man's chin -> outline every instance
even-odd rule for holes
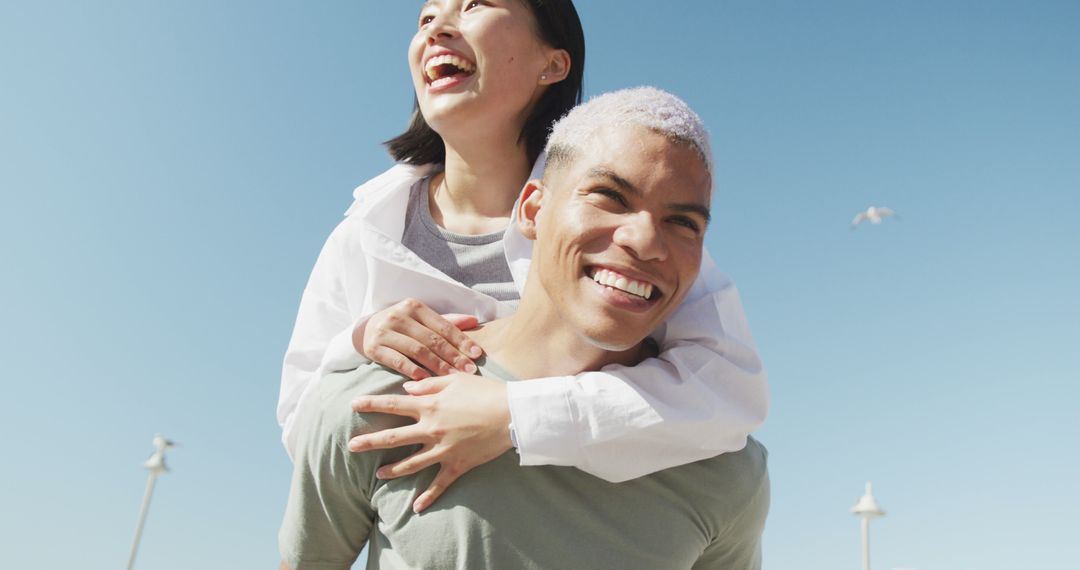
[[[617,327],[613,329],[604,327],[606,328],[602,330],[595,329],[584,331],[581,336],[584,340],[594,347],[611,352],[625,352],[637,348],[649,333],[633,334],[623,328],[621,331]]]

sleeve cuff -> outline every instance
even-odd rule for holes
[[[551,465],[578,466],[583,458],[579,431],[570,395],[574,389],[575,381],[574,377],[555,377],[537,381],[529,380],[510,382],[507,387],[508,403],[517,439],[521,465]]]
[[[328,346],[319,371],[320,376],[327,373],[345,370],[350,370],[370,361],[366,356],[357,351],[352,341],[352,335],[354,330],[365,323],[370,319],[371,315],[364,315],[356,320],[349,328],[340,332],[332,338]]]

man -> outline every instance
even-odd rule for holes
[[[614,485],[569,467],[520,467],[512,451],[467,473],[421,516],[413,513],[415,494],[431,482],[435,469],[396,479],[380,480],[378,467],[401,459],[416,449],[402,448],[352,453],[347,445],[354,434],[408,425],[400,415],[353,413],[349,403],[358,396],[403,394],[404,377],[371,363],[356,370],[325,376],[297,413],[299,439],[292,487],[280,539],[284,568],[349,568],[366,542],[370,544],[369,566],[381,568],[620,568],[760,568],[760,543],[769,497],[765,449],[751,438],[745,449]],[[535,242],[532,265],[517,313],[468,333],[488,351],[475,382],[513,381],[522,378],[596,370],[608,364],[634,364],[654,352],[647,338],[680,304],[698,275],[711,195],[711,160],[701,120],[677,97],[645,87],[603,95],[572,111],[552,129],[544,178],[527,183],[515,213],[522,234]],[[402,415],[426,402],[422,397],[397,401]]]

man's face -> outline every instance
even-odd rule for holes
[[[532,270],[560,318],[594,345],[609,350],[625,350],[636,345],[677,309],[699,272],[711,191],[711,179],[703,161],[689,145],[675,142],[646,128],[632,126],[605,129],[589,140],[572,164],[549,173],[543,187],[528,185],[520,212],[526,235],[535,239]]]

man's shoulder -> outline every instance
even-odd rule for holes
[[[748,435],[746,446],[741,450],[725,453],[706,460],[702,462],[715,477],[721,477],[730,485],[729,489],[744,491],[751,491],[760,486],[763,481],[767,480],[767,465],[768,453],[766,447],[754,438]]]
[[[680,486],[696,496],[695,501],[711,512],[723,513],[727,516],[763,505],[767,508],[769,487],[767,460],[768,455],[766,447],[752,437],[748,437],[746,446],[740,450],[723,454],[693,463],[659,472],[654,475],[670,474]]]
[[[393,427],[403,424],[400,417],[381,414],[359,414],[352,411],[351,403],[356,397],[367,395],[404,394],[403,383],[406,379],[391,369],[369,362],[351,370],[329,373],[316,380],[297,410],[297,433],[304,434],[306,440],[325,443],[328,439],[343,446],[356,433]]]

